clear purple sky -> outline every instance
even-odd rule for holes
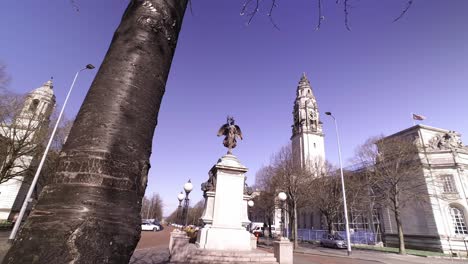
[[[146,194],[160,193],[166,205],[165,214],[170,213],[177,205],[176,195],[190,177],[195,185],[192,196],[193,203],[201,199],[200,183],[207,179],[207,171],[226,151],[216,133],[228,113],[235,117],[245,136],[234,152],[249,169],[247,182],[252,183],[259,167],[268,163],[272,154],[290,141],[293,103],[297,83],[303,71],[307,73],[317,98],[326,136],[326,157],[337,164],[336,136],[331,121],[323,112],[332,111],[339,121],[344,161],[350,160],[355,148],[370,136],[393,133],[412,125],[411,112],[419,113],[428,117],[424,124],[458,131],[465,135],[462,139],[468,144],[467,100],[468,96],[468,0],[417,0],[404,18],[396,23],[391,23],[406,4],[406,0],[369,0],[351,1],[350,17],[351,33],[344,28],[343,8],[330,0],[325,1],[324,11],[325,20],[320,31],[314,31],[317,19],[316,0],[279,1],[274,15],[279,31],[272,26],[267,17],[269,1],[265,1],[252,25],[246,26],[246,18],[239,15],[243,0],[192,0],[194,13],[186,15],[160,113],[153,146],[152,165]],[[22,94],[39,86],[53,75],[58,104],[63,103],[66,92],[76,71],[88,63],[100,66],[128,0],[74,0],[80,9],[77,13],[68,0],[24,1],[4,1],[0,10],[1,24],[0,61],[5,64],[12,79],[9,89]],[[66,111],[68,117],[75,116],[96,72],[82,72]]]

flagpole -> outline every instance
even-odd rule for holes
[[[415,126],[416,125],[414,117],[414,113],[411,113],[411,118],[413,121],[413,126]]]

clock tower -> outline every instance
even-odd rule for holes
[[[297,86],[296,97],[293,109],[293,114],[292,137],[291,136],[293,157],[295,163],[300,165],[302,168],[306,168],[312,171],[316,167],[323,164],[325,158],[324,139],[324,135],[322,132],[322,123],[320,120],[318,106],[309,81],[304,72]]]

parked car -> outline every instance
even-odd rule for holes
[[[269,228],[267,227],[263,227],[257,226],[252,231],[251,230],[252,234],[259,236],[259,237],[268,236]],[[275,237],[279,235],[280,235],[280,230],[275,230],[277,229],[273,226],[271,226],[271,228],[272,236]]]
[[[346,240],[337,234],[331,235],[333,234],[325,234],[320,241],[320,245],[323,247],[340,248],[347,248]]]
[[[155,231],[153,232],[159,231],[161,230],[160,226],[153,223],[145,222],[144,221],[141,225],[142,232],[143,231]]]

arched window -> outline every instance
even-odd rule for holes
[[[33,99],[29,107],[29,110],[33,112],[36,111],[37,108],[39,104],[39,100],[38,99],[34,99],[34,101]]]
[[[450,208],[450,213],[451,215],[454,228],[455,234],[468,234],[464,215],[462,211],[456,207],[452,206]]]

